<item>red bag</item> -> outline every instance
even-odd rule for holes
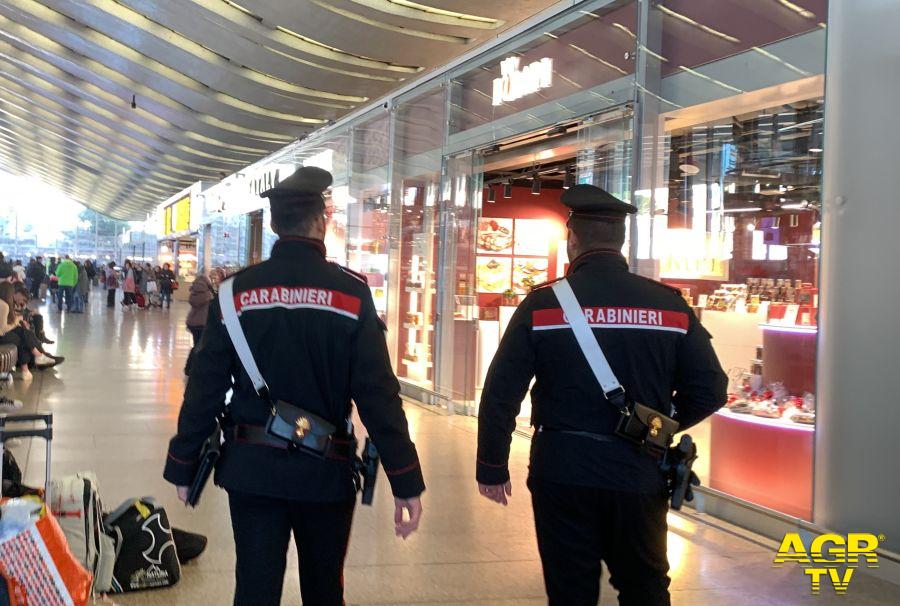
[[[65,606],[69,604],[76,606],[86,606],[90,597],[92,578],[90,573],[84,569],[69,550],[66,539],[54,517],[44,508],[45,513],[27,528],[13,537],[0,543],[0,560],[2,571],[8,582],[15,604],[22,606]]]

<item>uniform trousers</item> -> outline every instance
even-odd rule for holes
[[[288,545],[293,532],[298,555],[301,596],[304,606],[343,606],[343,570],[356,500],[333,503],[317,503],[286,500],[229,491],[229,501],[237,556],[234,606],[278,606],[281,601]]]
[[[528,482],[532,497],[538,544],[550,606],[596,606],[600,595],[601,561],[605,562],[610,572],[610,582],[619,593],[619,605],[624,606],[670,606],[669,583],[666,544],[668,503],[665,496],[613,491],[599,488],[562,484],[531,478]]]

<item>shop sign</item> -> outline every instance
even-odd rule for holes
[[[254,197],[258,197],[262,193],[278,185],[281,180],[281,167],[275,167],[259,174],[253,178],[250,184],[250,194]]]
[[[511,102],[552,86],[553,74],[553,59],[545,58],[531,63],[520,69],[520,57],[510,57],[501,62],[501,77],[493,80],[493,105],[498,106],[506,102]]]
[[[162,232],[165,236],[190,231],[191,203],[191,196],[187,195],[164,208],[162,218],[163,219]]]
[[[810,584],[813,595],[819,595],[823,582],[830,583],[838,596],[846,594],[855,570],[862,565],[871,568],[878,568],[878,555],[876,551],[880,542],[885,541],[884,536],[865,533],[851,533],[845,536],[831,533],[822,534],[813,538],[808,550],[798,533],[787,533],[784,537],[774,560],[774,566],[778,567],[786,563],[796,563],[803,567],[804,573],[810,577]]]

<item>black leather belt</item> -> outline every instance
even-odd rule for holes
[[[226,438],[237,443],[259,445],[289,451],[296,448],[284,440],[267,434],[265,427],[239,424],[230,428],[226,432]],[[345,437],[335,437],[330,441],[328,449],[325,454],[326,458],[341,460],[350,460],[353,439]]]
[[[557,433],[577,436],[589,438],[599,442],[616,442],[614,435],[604,434],[600,434],[584,431],[570,430],[566,430],[551,428],[544,426],[539,426],[537,430],[538,433]]]

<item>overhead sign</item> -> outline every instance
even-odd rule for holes
[[[176,234],[190,231],[191,203],[191,197],[188,195],[165,207],[163,211],[163,228],[162,233],[165,235]]]
[[[260,194],[278,185],[282,179],[281,168],[278,166],[267,169],[255,175],[250,184],[250,195],[258,198]]]
[[[520,57],[510,57],[501,62],[501,77],[493,80],[493,105],[498,106],[506,102],[511,102],[544,89],[551,87],[553,82],[553,60],[549,58],[544,58],[526,65],[520,69]]]

